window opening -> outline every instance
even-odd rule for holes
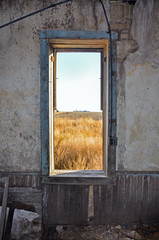
[[[50,176],[69,177],[94,177],[103,177],[107,176],[108,170],[108,98],[108,78],[109,72],[108,57],[109,59],[108,50],[108,41],[104,39],[61,39],[55,38],[49,40],[49,88],[48,86],[49,94],[49,165],[49,170]],[[73,160],[71,161],[72,156],[67,158],[69,161],[69,166],[63,162],[61,158],[62,154],[57,149],[58,142],[56,133],[58,133],[62,128],[56,128],[57,124],[57,120],[62,112],[64,116],[73,114],[85,116],[93,114],[95,115],[95,110],[99,120],[99,114],[101,120],[100,127],[102,134],[101,140],[97,141],[102,147],[100,156],[101,162],[100,166],[96,166],[92,164],[88,165],[88,159],[84,161],[87,163],[82,165],[73,164]],[[81,92],[80,97],[80,101],[75,101],[74,98],[78,99],[78,94],[74,94],[75,90],[73,92],[73,83],[78,81],[84,70],[80,70],[80,73],[75,74],[70,86],[67,83],[68,91],[65,85],[66,79],[63,85],[63,90],[60,90],[60,82],[61,78],[58,65],[63,65],[58,63],[61,57],[63,60],[65,54],[66,58],[64,66],[66,66],[66,63],[70,64],[70,71],[68,67],[65,69],[73,75],[73,70],[78,66],[79,69],[79,63],[75,66],[75,62],[79,60],[80,54],[87,58],[90,55],[91,60],[84,64],[84,68],[88,70],[90,68],[91,75],[94,69],[92,62],[93,60],[93,55],[96,56],[96,61],[99,63],[95,65],[98,67],[98,76],[96,76],[97,84],[95,87],[97,92],[97,107],[98,111],[85,105],[75,105],[78,102],[82,103],[82,98],[84,98],[84,91],[79,91],[81,87],[86,89],[86,96],[91,93],[92,98],[85,97],[85,103],[94,101],[95,95],[91,89],[92,83],[86,81],[82,84],[81,80],[80,85],[76,84],[79,93]],[[59,98],[64,100],[64,104],[69,99],[71,94],[75,95],[71,98],[70,105],[68,108],[61,105]],[[96,163],[95,154],[92,153],[95,147],[92,147],[91,154],[92,152],[91,163]],[[72,65],[69,57],[73,55],[77,56]],[[65,146],[64,157],[67,155],[68,146]],[[57,155],[59,155],[59,165],[56,163]],[[75,150],[75,159],[79,155]],[[60,97],[59,91],[64,91]],[[88,141],[85,139],[85,145],[88,145]],[[64,94],[68,92],[67,96],[65,99]],[[75,145],[82,146],[81,142]],[[74,124],[75,126],[77,123],[77,118]],[[59,141],[61,143],[63,139],[62,137]],[[72,140],[67,139],[67,143]],[[77,74],[77,80],[74,78]],[[73,107],[71,106],[72,102],[74,103]],[[73,142],[79,141],[74,139]],[[83,59],[81,63],[85,63]],[[84,140],[80,140],[82,141],[84,146]],[[79,161],[83,163],[83,159]],[[81,128],[77,127],[78,131]],[[84,119],[86,122],[86,117]]]
[[[101,101],[101,52],[56,52],[56,76],[54,79],[54,97],[53,110],[54,128],[53,132],[54,142],[54,168],[62,170],[103,170],[103,143],[102,139],[103,127],[103,116],[101,108]]]

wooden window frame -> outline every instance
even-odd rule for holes
[[[109,120],[109,109],[110,94],[108,90],[109,88],[109,78],[110,74],[109,69],[109,36],[106,32],[83,31],[41,31],[40,35],[41,49],[40,47],[41,73],[41,126],[42,148],[42,171],[43,181],[56,184],[103,184],[114,184],[114,178],[112,178],[112,174],[109,174],[109,170],[108,167],[110,166],[108,153],[109,137],[109,128],[108,124]],[[95,52],[101,52],[103,56],[103,62],[102,60],[101,65],[103,76],[103,144],[103,170],[54,170],[53,153],[53,85],[53,80],[56,74],[53,68],[55,69],[56,61],[56,56],[53,56],[53,49],[64,52],[90,51]]]

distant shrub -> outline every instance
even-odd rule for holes
[[[102,120],[96,120],[92,118],[86,117],[88,118],[71,119],[64,117],[61,118],[57,116],[54,120],[54,151],[55,165],[55,169],[59,169],[82,170],[100,170],[103,168],[102,163]]]

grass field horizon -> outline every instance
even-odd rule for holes
[[[99,170],[103,169],[102,162],[102,112],[75,111],[73,112],[54,112],[54,151],[55,165],[55,169],[80,170]]]
[[[84,111],[72,111],[74,112],[68,111],[58,111],[54,113],[54,118],[60,117],[61,118],[77,119],[80,118],[91,118],[95,120],[101,120],[102,118],[102,112],[98,112]]]

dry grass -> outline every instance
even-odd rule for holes
[[[96,120],[89,117],[85,118],[73,119],[62,117],[62,118],[57,115],[54,119],[54,149],[55,165],[55,169],[60,169],[83,170],[98,170],[102,169],[102,120]]]

